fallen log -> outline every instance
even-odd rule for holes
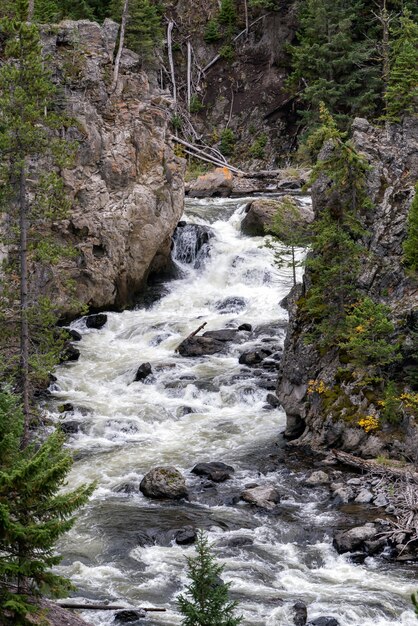
[[[203,324],[199,326],[196,330],[189,334],[179,345],[175,350],[176,354],[177,353],[180,346],[183,342],[188,340],[192,338],[198,334],[207,324],[207,322],[204,322]]]
[[[130,610],[134,611],[157,612],[164,612],[167,610],[164,608],[148,607],[137,607],[133,608],[120,605],[100,604],[87,604],[77,603],[61,602],[57,602],[58,606],[64,609],[89,610],[113,610]]]
[[[409,465],[405,467],[390,466],[373,460],[368,460],[357,457],[348,453],[333,449],[332,453],[336,459],[342,463],[363,471],[394,478],[400,478],[418,484],[418,474],[414,465]]]

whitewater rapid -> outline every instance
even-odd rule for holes
[[[266,406],[267,389],[260,387],[258,377],[238,364],[238,355],[263,341],[268,345],[283,346],[287,314],[279,303],[292,287],[292,270],[288,267],[276,268],[272,249],[266,248],[264,239],[245,237],[239,232],[246,200],[210,199],[187,201],[185,221],[211,228],[213,233],[198,261],[183,248],[175,250],[178,278],[161,286],[161,298],[146,308],[108,314],[108,323],[100,330],[87,329],[82,319],[71,325],[82,334],[80,361],[59,366],[52,392],[51,414],[59,420],[58,406],[67,401],[75,407],[70,416],[81,428],[68,439],[76,460],[68,482],[71,487],[96,479],[98,486],[89,504],[59,547],[65,559],[59,569],[77,586],[77,598],[118,601],[133,606],[164,606],[168,612],[149,616],[142,624],[173,626],[181,623],[175,599],[186,583],[186,557],[193,555],[194,548],[177,546],[169,532],[187,526],[205,528],[225,569],[223,578],[231,584],[231,594],[239,603],[245,626],[289,626],[292,622],[290,605],[300,598],[308,605],[309,618],[332,614],[342,626],[417,626],[408,596],[415,588],[412,568],[369,558],[364,565],[356,565],[333,550],[331,531],[338,513],[329,508],[326,489],[308,489],[303,486],[304,473],[279,463],[283,450],[279,436],[285,427],[284,411]],[[228,354],[186,359],[174,352],[181,341],[205,321],[207,331],[249,323],[257,333],[244,344],[231,346]],[[137,489],[145,472],[158,465],[174,465],[184,473],[194,495],[190,502],[158,502],[147,499]],[[274,485],[282,495],[278,515],[268,515],[252,508],[237,497],[246,485],[254,483]],[[235,477],[214,489],[198,490],[199,479],[189,473],[194,464],[203,461],[222,461],[235,467]],[[112,624],[112,612],[87,612],[83,617],[95,626]],[[154,373],[144,382],[132,382],[139,364],[149,362]]]

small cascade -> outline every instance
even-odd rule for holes
[[[210,255],[210,241],[214,236],[213,230],[207,226],[196,224],[182,224],[177,227],[173,237],[173,243],[172,256],[173,260],[182,266],[188,266],[198,270],[201,267]]]

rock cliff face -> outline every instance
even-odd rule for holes
[[[357,415],[379,414],[378,398],[368,388],[359,388],[355,383],[342,379],[340,373],[344,365],[340,362],[337,348],[320,354],[313,345],[304,341],[308,323],[298,307],[297,301],[304,293],[310,277],[307,272],[303,285],[295,288],[287,298],[290,319],[278,387],[278,395],[287,415],[287,437],[314,448],[336,447],[368,457],[384,454],[395,456],[403,454],[416,457],[417,434],[413,418],[404,413],[403,421],[395,428],[383,424],[381,430],[375,434],[367,433],[357,425]],[[400,342],[403,362],[393,366],[395,378],[412,354],[412,330],[418,320],[418,281],[406,273],[402,263],[402,243],[406,234],[406,220],[413,197],[415,183],[418,178],[418,119],[411,119],[385,130],[373,128],[366,120],[356,119],[353,126],[353,140],[359,151],[365,155],[371,167],[368,177],[368,191],[374,206],[366,218],[366,243],[370,253],[360,276],[360,287],[376,300],[390,306],[397,331],[391,340]],[[313,188],[314,212],[318,213],[324,205],[326,181],[318,181]],[[309,380],[322,381],[329,394],[308,393]]]
[[[167,94],[150,85],[148,77],[141,69],[139,59],[133,52],[125,51],[122,56],[120,75],[116,89],[112,89],[112,62],[118,31],[116,24],[107,19],[103,26],[87,21],[63,22],[56,27],[45,29],[43,37],[46,52],[54,59],[55,79],[62,94],[62,105],[74,121],[67,131],[67,138],[79,142],[75,167],[64,172],[65,182],[72,204],[69,218],[53,227],[58,239],[75,247],[77,256],[35,277],[39,290],[52,295],[62,315],[67,318],[77,314],[80,305],[70,302],[65,284],[69,278],[74,286],[74,300],[93,309],[122,308],[130,303],[135,293],[144,285],[149,274],[163,268],[169,255],[171,236],[182,213],[184,192],[183,181],[184,162],[175,156],[169,141],[169,122],[171,118],[171,101]]]

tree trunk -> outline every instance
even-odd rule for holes
[[[390,31],[390,17],[387,8],[386,4],[386,0],[383,0],[383,5],[380,19],[382,26],[382,65],[383,63],[382,75],[384,87],[384,92],[386,93],[390,70],[390,45],[389,41]]]
[[[121,58],[124,45],[124,41],[129,8],[129,0],[124,0],[123,10],[121,23],[119,45],[117,55],[115,60],[113,80],[112,87],[112,91],[116,90],[119,75],[119,71]]]
[[[244,0],[244,4],[245,22],[245,34],[246,38],[248,36],[249,28],[248,9],[248,5],[247,0]]]
[[[25,164],[24,161],[20,167],[19,186],[19,215],[20,237],[20,318],[21,325],[20,342],[20,369],[22,396],[23,411],[24,415],[24,429],[22,439],[22,447],[26,447],[29,437],[30,414],[29,395],[29,342],[28,309],[29,305],[28,298],[28,277],[27,248],[28,229]]]
[[[175,75],[173,56],[172,47],[172,31],[174,26],[174,22],[170,21],[168,25],[167,32],[167,37],[168,55],[170,70],[171,79],[174,104],[175,110],[177,107],[177,91]]]
[[[29,0],[28,5],[28,22],[30,22],[33,20],[34,8],[34,1],[36,0]]]
[[[191,45],[190,41],[187,41],[187,107],[189,112],[190,112],[191,99],[191,72],[192,52]]]
[[[294,286],[297,284],[296,275],[296,269],[295,252],[295,248],[292,244],[291,248],[292,262],[293,284]]]

